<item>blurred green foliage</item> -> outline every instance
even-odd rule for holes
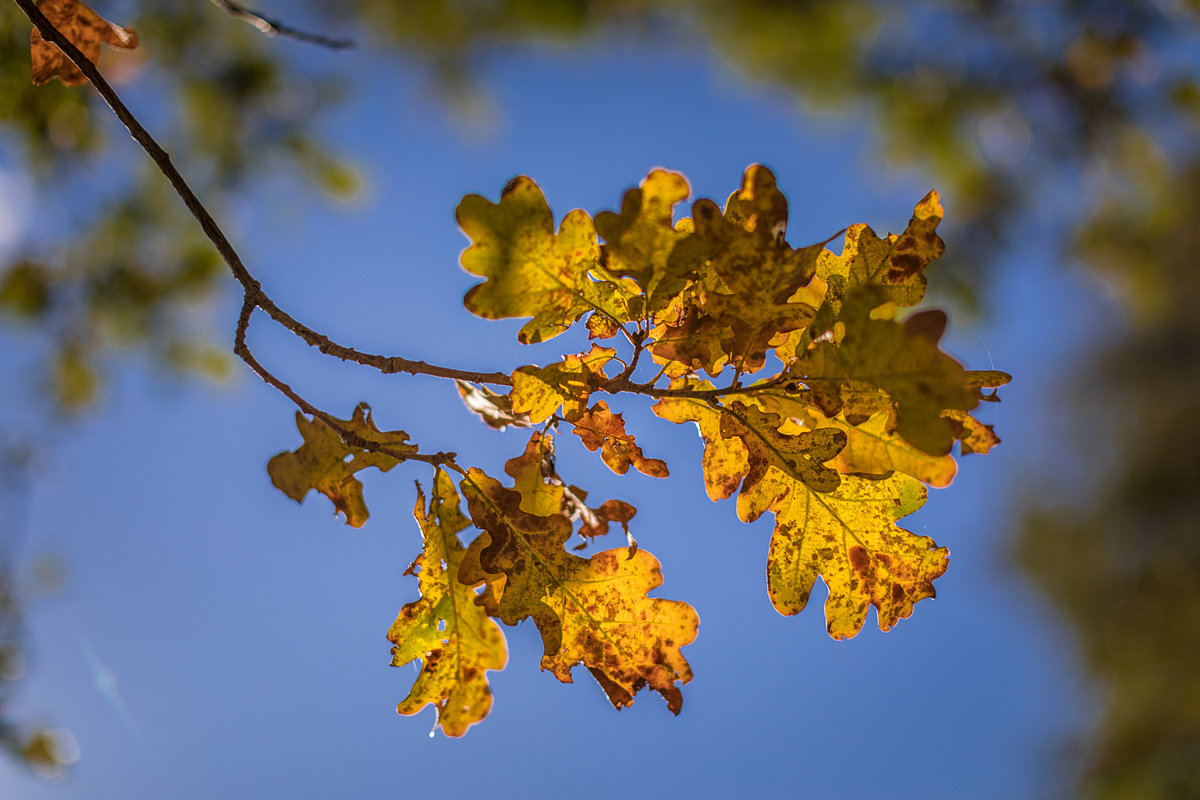
[[[466,102],[480,87],[477,69],[496,53],[548,41],[567,44],[604,36],[633,37],[651,49],[665,42],[709,48],[746,79],[770,84],[810,109],[847,110],[872,121],[881,153],[899,168],[926,172],[955,203],[957,260],[941,268],[959,281],[959,300],[969,303],[1013,233],[1049,225],[1063,247],[1118,288],[1133,320],[1126,340],[1099,359],[1076,406],[1101,430],[1111,431],[1103,459],[1079,442],[1080,463],[1110,465],[1074,503],[1037,515],[1020,539],[1021,562],[1076,628],[1087,664],[1105,689],[1105,715],[1088,751],[1084,791],[1095,797],[1200,797],[1195,754],[1200,752],[1200,539],[1196,417],[1200,409],[1200,317],[1189,311],[1200,253],[1194,222],[1200,210],[1196,148],[1200,103],[1196,0],[1172,3],[1149,0],[925,0],[903,4],[866,0],[312,0],[271,10],[293,26],[349,36],[423,65],[452,102]],[[14,5],[0,3],[0,144],[6,162],[29,165],[41,207],[69,201],[92,212],[50,240],[32,233],[0,268],[0,336],[21,326],[44,332],[52,343],[45,381],[64,408],[86,407],[100,392],[102,355],[111,348],[139,347],[167,366],[222,375],[229,360],[190,325],[183,310],[211,298],[223,271],[191,221],[136,152],[119,180],[101,190],[75,173],[102,156],[113,123],[90,91],[28,83],[28,24]],[[105,74],[163,101],[150,123],[204,196],[215,200],[277,165],[300,168],[328,193],[345,196],[356,189],[355,172],[308,133],[353,81],[354,55],[322,60],[322,75],[296,54],[304,45],[268,39],[204,1],[165,4],[129,1],[119,22],[137,30],[143,45],[134,55],[105,57]]]

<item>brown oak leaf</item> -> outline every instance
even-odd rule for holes
[[[654,477],[668,477],[669,473],[666,463],[659,459],[647,458],[633,436],[626,433],[622,414],[612,414],[605,401],[599,401],[573,422],[575,432],[589,451],[600,449],[604,463],[617,474],[624,475],[631,465],[644,474]]]
[[[42,0],[38,7],[51,23],[94,64],[98,63],[102,44],[121,49],[135,49],[139,43],[136,33],[107,21],[86,5],[76,0]],[[55,44],[46,41],[35,27],[31,33],[31,56],[32,80],[35,85],[41,85],[58,77],[66,86],[80,85],[87,82],[86,76]]]

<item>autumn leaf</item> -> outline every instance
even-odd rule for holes
[[[727,330],[716,319],[703,315],[694,305],[685,308],[674,320],[661,323],[651,330],[652,343],[649,348],[654,361],[662,365],[664,374],[673,378],[702,370],[715,378],[729,361],[723,342],[727,335]]]
[[[829,635],[837,640],[852,637],[863,627],[869,605],[877,608],[880,628],[885,632],[912,613],[915,602],[935,595],[933,581],[944,573],[948,565],[948,550],[927,537],[917,536],[895,525],[895,521],[916,511],[925,503],[927,489],[914,479],[897,474],[881,481],[845,475],[837,489],[830,493],[813,492],[799,482],[775,509],[776,524],[768,556],[768,590],[773,605],[781,614],[794,615],[804,609],[816,578],[821,576],[830,590],[825,609]]]
[[[533,432],[523,454],[505,462],[505,472],[514,479],[514,489],[521,494],[520,508],[524,511],[539,516],[561,515],[579,525],[578,534],[586,540],[578,549],[584,547],[590,540],[607,534],[611,523],[619,523],[628,536],[628,523],[637,512],[636,508],[625,501],[610,499],[593,508],[587,505],[588,492],[574,485],[567,485],[555,470],[554,438],[549,433]]]
[[[86,5],[76,0],[40,0],[38,7],[51,23],[95,65],[99,61],[102,43],[119,49],[132,49],[138,46],[138,37],[133,31],[108,22]],[[66,86],[80,85],[87,82],[86,76],[57,46],[44,40],[40,32],[35,27],[31,33],[31,58],[32,80],[35,85],[41,85],[57,77]]]
[[[662,460],[647,458],[633,436],[626,433],[623,415],[612,413],[604,401],[599,401],[573,422],[573,431],[589,451],[601,450],[603,462],[616,474],[623,475],[632,466],[644,474],[654,477],[666,478],[669,474],[668,467]]]
[[[676,249],[707,266],[721,287],[704,295],[702,311],[724,330],[720,343],[731,364],[743,372],[753,372],[763,366],[765,354],[776,337],[809,325],[816,311],[806,303],[790,301],[794,294],[811,280],[823,243],[797,250],[788,246],[784,238],[787,224],[787,202],[776,186],[774,175],[762,165],[753,165],[745,171],[742,188],[728,199],[724,216],[713,202],[703,198],[693,205],[695,235]]]
[[[360,402],[350,420],[335,420],[346,430],[397,455],[375,452],[345,444],[337,432],[318,419],[309,419],[300,412],[296,412],[296,423],[305,443],[295,451],[278,454],[268,462],[268,472],[275,486],[297,502],[301,501],[308,491],[314,489],[328,497],[352,527],[361,527],[369,517],[362,492],[362,484],[354,475],[366,467],[375,467],[385,472],[400,462],[402,454],[416,451],[416,447],[408,443],[408,435],[402,431],[379,432],[371,418],[369,405]]]
[[[631,554],[628,548],[606,551],[586,559],[567,552],[563,546],[571,531],[570,523],[561,515],[539,516],[521,510],[522,494],[505,488],[478,469],[471,469],[461,485],[473,521],[483,532],[471,544],[467,558],[474,556],[483,572],[505,576],[494,611],[506,625],[532,617],[542,636],[545,651],[541,664],[563,682],[572,682],[571,668],[580,663],[593,673],[615,707],[629,706],[638,690],[646,685],[663,695],[674,714],[679,712],[682,700],[678,684],[691,680],[691,669],[679,650],[695,638],[699,622],[693,608],[682,602],[646,597],[646,593],[662,583],[658,560],[642,549]]]
[[[534,424],[547,420],[562,406],[564,419],[572,420],[584,411],[591,393],[607,380],[602,368],[616,355],[616,350],[593,345],[589,352],[565,356],[562,361],[544,368],[533,366],[521,367],[513,372],[512,407],[515,413],[525,415]]]
[[[498,394],[483,386],[474,384],[461,380],[455,380],[460,397],[469,410],[473,412],[490,428],[501,431],[510,426],[520,428],[529,427],[531,423],[527,416],[513,411],[511,394]]]
[[[794,396],[770,390],[747,398],[765,410],[785,417],[809,429],[836,427],[846,435],[846,445],[829,464],[840,473],[885,476],[896,470],[935,487],[947,487],[956,475],[957,465],[951,455],[934,456],[921,451],[896,434],[892,428],[890,410],[877,412],[857,424],[852,424],[840,416],[827,417],[816,407],[808,403],[804,393]]]
[[[626,300],[639,292],[636,287],[617,281],[594,281],[588,274],[599,266],[599,250],[594,223],[584,211],[574,210],[565,217],[556,236],[552,214],[538,185],[524,175],[509,181],[496,204],[478,195],[467,195],[456,209],[459,225],[473,243],[460,256],[464,270],[487,279],[469,290],[463,303],[473,313],[485,318],[532,317],[517,334],[522,343],[542,342],[560,334],[588,312],[607,318],[608,324],[598,329],[613,332],[631,317]]]
[[[404,574],[418,576],[421,598],[403,606],[386,637],[393,642],[392,665],[398,667],[420,658],[422,668],[409,694],[396,708],[400,714],[413,715],[429,704],[437,708],[437,723],[448,737],[462,736],[470,726],[489,714],[493,698],[485,672],[503,669],[507,660],[506,642],[499,627],[476,602],[475,586],[461,582],[459,568],[465,553],[457,534],[471,523],[460,511],[460,499],[448,474],[437,470],[428,510],[420,486],[414,514],[423,534],[424,550]]]
[[[721,430],[722,412],[702,401],[689,398],[662,398],[651,409],[659,417],[678,424],[689,422],[695,423],[705,446],[702,458],[702,473],[706,490],[711,500],[716,501],[730,497],[739,487],[749,468],[746,447],[737,436],[726,437]],[[702,381],[689,383],[688,388],[711,391],[712,385]]]
[[[656,168],[638,186],[625,192],[620,213],[602,212],[595,217],[596,230],[605,240],[603,258],[606,269],[616,275],[632,278],[642,289],[645,295],[642,312],[649,319],[663,309],[685,286],[687,277],[694,267],[671,257],[674,247],[686,234],[673,225],[674,207],[689,196],[690,188],[685,178],[677,173]]]
[[[905,474],[933,487],[940,488],[948,486],[956,475],[957,465],[950,455],[931,455],[913,446],[892,431],[888,413],[878,413],[854,426],[840,418],[824,419],[817,410],[813,409],[812,420],[816,427],[832,426],[842,430],[847,435],[847,445],[830,464],[841,473],[886,476],[893,471]]]
[[[966,371],[966,385],[968,389],[978,394],[978,399],[985,401],[998,401],[995,391],[996,388],[1006,385],[1012,380],[1012,375],[996,370]],[[983,389],[994,389],[989,393],[985,393]]]
[[[916,306],[923,299],[926,285],[925,268],[944,253],[944,243],[935,231],[944,214],[938,193],[932,190],[915,206],[913,215],[903,234],[891,234],[881,240],[870,227],[864,224],[851,225],[846,231],[842,252],[839,256],[827,251],[821,253],[816,266],[817,276],[829,286],[835,313],[839,310],[841,296],[859,287],[872,286],[882,288],[888,301],[902,307]]]
[[[993,426],[982,423],[966,412],[951,409],[943,412],[943,417],[948,423],[955,438],[959,440],[961,451],[963,455],[975,453],[986,454],[1001,441],[994,431]]]
[[[940,350],[938,345],[946,323],[944,311],[932,310],[911,315],[904,323],[871,319],[864,313],[849,314],[838,322],[842,333],[840,341],[819,340],[788,367],[788,373],[805,382],[813,390],[824,413],[832,417],[844,408],[847,387],[861,395],[864,385],[884,391],[895,402],[895,430],[910,443],[927,453],[941,456],[948,452],[954,440],[952,430],[941,417],[945,409],[972,410],[978,403],[978,392],[968,388],[966,372],[958,362]],[[876,410],[873,405],[855,409],[870,415]]]
[[[746,448],[748,467],[738,500],[738,514],[744,521],[750,522],[774,506],[798,484],[819,492],[831,492],[840,484],[840,476],[836,471],[825,466],[846,445],[846,434],[840,430],[829,428],[793,433],[780,431],[783,421],[778,415],[764,412],[755,407],[735,401],[722,415],[720,424],[722,437],[738,437]]]

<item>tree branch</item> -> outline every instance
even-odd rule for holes
[[[511,386],[511,379],[506,373],[468,371],[429,364],[423,361],[366,353],[341,345],[303,324],[275,304],[247,268],[220,227],[173,164],[169,155],[140,123],[90,61],[49,21],[32,0],[14,0],[46,40],[57,46],[83,73],[137,142],[159,168],[192,214],[242,287],[247,299],[278,323],[322,353],[373,368],[387,374],[398,373],[421,374],[445,378],[455,378],[478,383]]]
[[[401,461],[418,461],[440,466],[453,464],[457,455],[452,452],[441,452],[426,454],[396,450],[371,441],[346,428],[340,421],[308,402],[293,389],[262,366],[252,354],[245,340],[251,317],[257,306],[248,296],[244,301],[239,317],[235,334],[234,352],[262,379],[290,400],[302,411],[319,420],[335,432],[346,445],[386,455]]]
[[[301,31],[276,20],[264,16],[239,4],[225,0],[209,0],[216,6],[231,16],[247,23],[269,37],[279,36],[336,50],[354,49],[357,45],[353,40],[333,37]]]

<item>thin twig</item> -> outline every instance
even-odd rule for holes
[[[257,306],[247,297],[240,312],[235,335],[234,352],[261,378],[294,403],[301,411],[321,421],[338,435],[346,445],[386,455],[401,461],[419,461],[437,466],[448,465],[455,461],[456,454],[452,452],[440,452],[428,454],[399,450],[374,442],[345,427],[340,421],[310,403],[302,397],[289,385],[279,379],[257,361],[246,343],[246,335],[251,317]]]
[[[209,0],[216,6],[235,18],[245,22],[269,37],[282,37],[313,44],[335,50],[346,50],[356,48],[356,43],[351,39],[331,37],[319,34],[305,32],[291,27],[277,20],[266,17],[237,3],[226,0]]]
[[[324,354],[374,368],[386,374],[398,373],[421,374],[495,385],[512,386],[511,378],[506,373],[469,371],[429,364],[423,361],[366,353],[341,345],[303,324],[277,306],[246,267],[220,227],[173,164],[168,154],[140,123],[94,66],[40,11],[33,0],[14,0],[46,40],[56,45],[89,79],[97,91],[162,172],[193,215],[243,288],[246,297],[278,323]]]
[[[482,384],[513,386],[512,378],[504,372],[479,372],[444,367],[417,360],[367,353],[337,343],[300,322],[275,304],[247,268],[218,224],[173,164],[169,155],[140,123],[90,61],[39,10],[34,0],[14,0],[46,40],[57,46],[83,73],[137,142],[159,168],[196,219],[243,289],[245,298],[243,317],[239,322],[236,353],[262,378],[285,394],[307,413],[318,415],[328,425],[331,418],[306,402],[259,364],[244,343],[245,326],[254,309],[259,308],[280,325],[324,354],[373,368],[387,374],[400,373],[457,379]],[[704,390],[656,387],[632,382],[626,374],[606,381],[598,390],[613,394],[625,392],[660,398],[675,397],[708,400],[731,394],[753,394],[786,382],[785,376],[753,387]],[[639,343],[621,326],[635,348],[635,358]]]

